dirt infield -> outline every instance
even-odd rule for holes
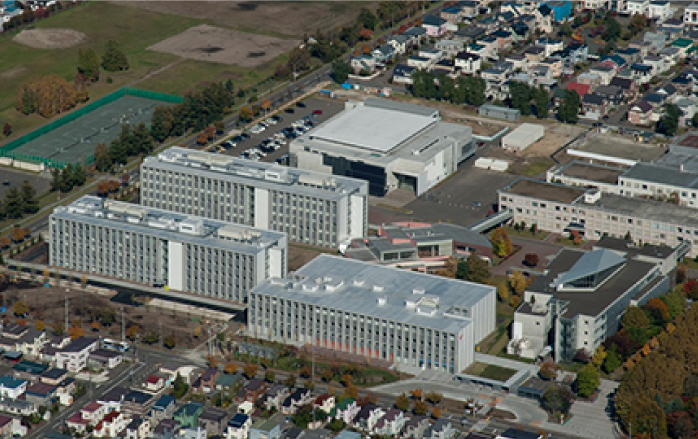
[[[209,20],[214,24],[251,33],[281,34],[290,37],[301,37],[305,34],[311,34],[318,30],[330,29],[350,23],[354,20],[362,6],[370,7],[373,2],[321,1],[173,1],[119,1],[118,4],[164,13]]]
[[[251,68],[259,66],[300,44],[300,41],[292,40],[286,40],[268,36],[251,34],[207,25],[200,25],[188,29],[181,33],[150,46],[149,50],[167,53],[190,59],[213,62]]]
[[[34,28],[32,29],[26,29],[20,32],[13,40],[21,44],[38,49],[65,49],[77,45],[88,38],[84,33],[72,29],[50,28]]]

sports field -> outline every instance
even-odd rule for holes
[[[83,163],[94,154],[95,147],[100,143],[108,144],[120,134],[122,124],[128,124],[134,127],[142,122],[149,125],[152,113],[158,105],[171,105],[166,102],[134,96],[126,95],[111,103],[107,104],[45,134],[13,150],[14,153],[72,163]]]

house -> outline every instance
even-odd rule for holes
[[[266,420],[261,419],[252,425],[249,430],[249,439],[279,439],[281,435],[281,425],[283,425],[285,421],[284,415],[277,414]]]
[[[423,439],[451,439],[455,437],[458,432],[451,423],[451,422],[445,419],[439,419],[426,430],[423,436]]]
[[[220,376],[221,372],[217,369],[209,368],[202,373],[194,382],[192,385],[192,388],[201,393],[208,393],[212,392],[215,388],[217,378]]]
[[[349,424],[359,412],[360,408],[357,403],[355,399],[345,398],[339,401],[332,410],[329,415],[331,419],[338,419],[342,420],[345,424]]]
[[[487,69],[481,71],[481,76],[485,81],[492,82],[502,83],[508,79],[513,72],[513,64],[509,62],[500,62]]]
[[[202,428],[198,427],[189,427],[180,429],[177,439],[207,439],[206,431]]]
[[[449,57],[453,57],[458,53],[464,50],[465,43],[460,40],[448,39],[444,39],[436,42],[435,49],[441,51],[445,56]]]
[[[601,85],[602,78],[598,74],[586,72],[582,72],[575,78],[575,82],[582,84],[589,85],[592,89],[597,87]]]
[[[439,37],[443,36],[446,32],[447,28],[447,20],[433,15],[426,15],[422,20],[421,26],[425,29],[428,36]]]
[[[46,332],[40,331],[33,327],[29,327],[25,325],[18,325],[14,324],[2,330],[2,336],[6,337],[15,341],[14,347],[13,348],[25,355],[33,357],[38,357],[41,351],[48,342]]]
[[[361,55],[352,58],[350,62],[350,66],[354,74],[358,74],[362,72],[369,74],[375,73],[376,67],[376,60],[373,56],[366,54],[359,54]]]
[[[369,403],[361,407],[359,411],[352,421],[352,426],[357,429],[368,432],[372,431],[379,419],[385,415],[385,411],[380,407],[373,403]]]
[[[28,382],[8,375],[0,377],[0,397],[2,398],[17,399],[20,395],[24,394],[27,388]]]
[[[431,71],[435,62],[433,59],[419,56],[411,56],[406,59],[407,66],[415,69]]]
[[[239,374],[231,374],[223,373],[216,379],[215,388],[218,391],[227,391],[229,392],[238,389],[242,384],[244,382],[244,378]]]
[[[632,74],[633,80],[639,84],[645,84],[649,83],[653,76],[654,67],[652,65],[644,63],[637,63],[630,66]],[[658,65],[663,65],[663,61],[662,63]],[[660,71],[655,73],[661,73]]]
[[[415,45],[421,44],[422,41],[424,41],[427,35],[427,32],[425,28],[421,26],[413,26],[402,33],[402,35],[407,36],[410,40],[410,46]]]
[[[112,369],[122,363],[123,358],[123,354],[119,352],[102,349],[98,349],[89,354],[88,360],[88,364],[98,368]]]
[[[453,6],[454,7],[447,7],[443,9],[440,14],[440,17],[450,23],[456,24],[460,22],[463,16],[463,12],[461,8]]]
[[[529,25],[524,20],[519,19],[510,26],[511,30],[515,35],[515,40],[522,40],[528,38],[529,35],[533,26]]]
[[[643,100],[650,104],[654,108],[661,107],[659,106],[663,105],[667,97],[666,95],[656,92],[651,92],[653,93],[648,93],[644,96]]]
[[[226,426],[227,413],[225,411],[213,408],[206,408],[200,415],[198,421],[201,428],[205,429],[207,434],[211,436],[222,434],[225,430]]]
[[[151,424],[150,420],[139,417],[134,417],[131,421],[124,429],[124,439],[144,439],[150,437]]]
[[[679,97],[672,102],[681,110],[680,123],[685,126],[688,126],[692,124],[692,119],[698,111],[698,104],[695,97],[683,98],[685,97]]]
[[[411,46],[409,37],[404,35],[393,35],[387,39],[387,44],[391,45],[394,49],[396,54],[403,55],[407,52],[408,46]]]
[[[38,411],[36,404],[22,399],[15,399],[17,400],[10,399],[0,398],[0,411],[2,412],[20,416],[28,416],[33,414]]]
[[[585,118],[589,119],[598,120],[602,117],[607,114],[606,100],[601,96],[595,93],[587,93],[582,99],[582,112]]]
[[[497,47],[499,50],[508,48],[511,44],[512,40],[512,32],[500,29],[491,33],[490,36],[497,39]]]
[[[251,379],[238,393],[235,398],[238,403],[246,401],[252,402],[254,403],[266,390],[266,384],[263,380],[257,379]]]
[[[121,411],[131,415],[145,415],[154,401],[153,394],[142,392],[137,390],[133,390],[124,396],[124,398],[121,404]]]
[[[646,32],[643,37],[643,41],[649,42],[651,46],[651,50],[656,51],[660,50],[667,45],[667,37],[665,33],[659,32]]]
[[[621,71],[626,64],[627,64],[626,60],[622,57],[616,54],[612,55],[606,56],[601,59],[600,65],[605,66],[610,66],[614,70],[616,74]]]
[[[631,16],[635,14],[643,15],[648,16],[648,11],[650,0],[627,0],[626,7],[626,12]]]
[[[281,412],[288,415],[291,414],[295,414],[299,407],[308,404],[313,401],[313,398],[310,390],[303,388],[299,388],[289,395],[283,402],[281,406]]]
[[[583,84],[576,82],[568,82],[565,89],[575,91],[582,99],[590,90],[590,86],[587,84]]]
[[[669,47],[678,49],[679,53],[678,58],[685,58],[694,48],[694,43],[692,39],[686,38],[678,38],[670,43]]]
[[[460,69],[463,74],[467,74],[469,75],[477,73],[481,68],[481,56],[467,52],[459,52],[454,59],[455,67]]]
[[[693,4],[686,6],[684,10],[683,20],[685,24],[692,26],[698,25],[698,4],[694,3]]]
[[[70,372],[76,373],[79,372],[87,366],[87,361],[90,353],[98,349],[99,341],[97,338],[89,337],[79,337],[71,342],[65,347],[55,353],[56,367],[66,369]]]
[[[164,388],[166,381],[166,377],[160,374],[153,374],[148,377],[143,385],[145,389],[151,392],[158,392]]]
[[[538,46],[529,46],[523,51],[523,55],[526,59],[529,64],[536,64],[542,61],[546,57],[545,52],[545,48]]]
[[[199,423],[198,422],[200,414],[204,411],[204,407],[202,404],[195,402],[187,402],[174,412],[173,419],[177,421],[182,428],[193,427],[198,427]]]
[[[274,384],[266,391],[262,399],[264,404],[269,411],[273,408],[277,410],[280,410],[282,404],[285,400],[290,394],[290,391],[287,386],[280,384]]]
[[[499,55],[499,41],[497,37],[490,35],[484,37],[477,41],[477,45],[483,46],[483,49],[477,52],[471,49],[467,50],[473,53],[476,53],[487,58],[493,59],[498,59]]]
[[[131,421],[129,417],[123,413],[116,411],[105,414],[103,419],[98,422],[91,434],[95,437],[102,437],[109,438],[118,436],[126,427]]]
[[[646,14],[649,19],[657,19],[658,21],[662,21],[670,17],[672,13],[671,3],[667,0],[651,0],[647,6]]]
[[[616,85],[609,85],[607,86],[600,86],[595,89],[594,93],[604,99],[606,103],[618,106],[622,102],[624,97],[622,89]]]
[[[678,18],[668,18],[661,23],[658,27],[658,31],[664,32],[671,38],[679,36],[686,31],[686,26],[682,19]]]
[[[315,401],[314,404],[315,407],[325,412],[326,413],[330,413],[333,408],[334,408],[335,404],[335,397],[325,393],[318,396]]]
[[[628,114],[628,121],[634,125],[647,126],[652,123],[653,116],[653,107],[646,101],[642,100],[631,105]]]
[[[26,388],[24,395],[25,400],[32,402],[40,406],[50,406],[50,400],[56,396],[57,392],[57,386],[39,382],[36,382]]]
[[[404,439],[410,438],[417,439],[422,439],[425,431],[429,428],[430,424],[429,419],[425,416],[419,415],[415,415],[410,417],[406,422],[401,437]]]
[[[406,421],[405,415],[403,411],[392,407],[387,413],[378,420],[373,430],[374,433],[380,435],[393,436],[398,434],[404,426]]]
[[[174,439],[176,434],[179,430],[180,426],[178,422],[172,419],[164,419],[157,424],[152,433],[153,439]]]
[[[551,1],[547,1],[542,3],[541,8],[545,7],[549,8],[551,12],[552,18],[555,22],[563,22],[567,20],[570,16],[572,12],[572,2],[568,0],[553,0]]]
[[[611,81],[610,86],[619,86],[623,95],[624,99],[628,100],[634,98],[637,88],[636,83],[630,79],[626,78],[616,77]]]
[[[21,437],[26,435],[28,430],[27,427],[23,426],[20,419],[4,415],[0,415],[0,437],[4,438]]]
[[[553,39],[551,38],[544,37],[538,39],[535,43],[535,45],[544,48],[544,57],[548,57],[553,53],[561,50],[564,48],[564,44],[562,40]]]
[[[380,63],[384,64],[393,62],[396,55],[395,49],[392,45],[386,44],[382,44],[372,51],[372,55],[376,62],[376,63]]]
[[[412,75],[416,69],[415,67],[409,66],[402,64],[398,64],[393,68],[393,72],[392,81],[399,84],[412,84],[413,82]]]
[[[162,394],[152,407],[150,413],[153,425],[157,424],[160,420],[171,418],[173,415],[176,408],[176,401],[173,396]]]
[[[53,368],[43,372],[40,377],[40,381],[47,384],[57,385],[63,381],[67,376],[67,370],[58,368]]]
[[[496,18],[491,16],[487,16],[480,19],[473,24],[484,29],[486,33],[494,31],[500,27],[501,25],[500,21]]]
[[[608,85],[613,78],[617,72],[612,66],[599,64],[589,69],[589,72],[597,74],[601,77],[601,85]]]
[[[527,72],[529,69],[529,64],[527,59],[524,55],[520,54],[511,54],[506,57],[504,61],[512,64],[514,70],[517,70],[523,72]]]
[[[87,432],[87,428],[90,424],[89,420],[82,418],[79,412],[65,419],[65,424],[66,428],[72,432],[81,434],[85,434]]]
[[[228,422],[225,434],[226,439],[245,439],[248,437],[250,428],[252,425],[252,420],[249,415],[238,413]]]
[[[130,390],[126,388],[122,387],[115,387],[109,391],[98,398],[97,402],[107,407],[108,411],[116,410],[120,412],[125,396],[129,394]]]
[[[481,2],[478,0],[463,0],[457,2],[455,6],[461,8],[462,14],[465,16],[474,16],[479,14]]]
[[[466,26],[453,33],[453,39],[463,41],[465,45],[472,42],[482,37],[486,34],[486,30],[482,27],[476,26]]]
[[[624,64],[625,66],[639,61],[642,55],[640,49],[627,47],[620,49],[616,50],[616,55],[622,57],[625,62]]]

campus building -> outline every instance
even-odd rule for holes
[[[368,185],[365,181],[301,170],[176,147],[172,147],[156,156],[146,158],[141,167],[141,204],[157,208],[287,233],[290,241],[337,249],[340,243],[365,235],[367,231]]]
[[[217,221],[88,196],[83,197],[64,207],[57,207],[49,218],[50,238],[50,265],[153,285],[161,285],[171,290],[186,292],[241,303],[246,302],[248,291],[264,279],[286,275],[287,266],[287,239],[284,233],[256,229],[251,227]]]
[[[451,279],[328,255],[320,255],[289,277],[269,279],[251,290],[248,312],[248,335],[300,346],[308,344],[338,351],[391,362],[401,370],[431,369],[452,372],[460,372],[474,361],[475,346],[496,328],[496,293],[494,287]]]
[[[381,196],[394,189],[405,188],[419,195],[425,192],[457,170],[458,164],[474,154],[475,148],[471,127],[441,122],[439,113],[436,109],[370,97],[364,102],[346,102],[346,110],[290,143],[291,163],[297,168],[362,179],[368,181],[370,194]]]
[[[621,319],[628,306],[642,306],[651,298],[667,293],[671,286],[670,276],[676,266],[678,249],[665,246],[638,246],[629,241],[605,237],[596,243],[592,251],[586,252],[575,249],[562,249],[525,291],[524,300],[515,313],[511,340],[508,346],[508,353],[534,359],[552,349],[556,361],[573,359],[579,350],[583,350],[590,356],[607,337],[614,335],[619,328]]]
[[[513,216],[512,221],[516,223],[524,222],[528,225],[536,225],[540,230],[563,234],[576,233],[588,240],[597,240],[604,236],[620,238],[628,236],[638,244],[664,245],[678,248],[679,258],[685,255],[698,256],[698,217],[695,209],[678,205],[665,201],[636,198],[606,193],[602,193],[599,189],[576,187],[524,178],[520,178],[504,188],[498,191],[499,210],[509,209]]]

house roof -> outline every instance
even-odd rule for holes
[[[426,15],[422,20],[422,26],[441,26],[447,22],[445,19],[432,15]]]
[[[243,426],[250,418],[248,415],[241,413],[237,413],[228,423],[228,425],[234,428],[239,428]]]
[[[643,113],[646,113],[652,110],[653,106],[646,101],[642,100],[643,101],[637,102],[630,107],[630,111],[639,111]]]
[[[569,82],[566,87],[567,90],[572,90],[578,93],[579,96],[582,97],[589,92],[590,88],[590,84],[583,84],[575,82]]]
[[[98,342],[98,339],[93,337],[79,337],[73,341],[64,348],[59,351],[62,352],[80,352],[84,350],[94,344]]]
[[[26,393],[39,396],[46,396],[55,392],[57,388],[57,386],[44,383],[37,382],[27,387]]]
[[[595,105],[603,105],[605,101],[605,99],[601,96],[595,93],[590,93],[585,95],[582,99],[583,103],[585,103]]]
[[[227,413],[225,411],[213,408],[207,408],[200,414],[199,419],[209,420],[210,421],[219,422],[223,420],[223,419],[227,417]]]
[[[27,381],[16,378],[11,376],[6,375],[1,377],[0,378],[0,387],[15,389],[27,383]]]
[[[619,86],[622,89],[629,89],[632,87],[633,83],[632,79],[626,78],[616,77],[611,80],[610,86],[611,85]]]
[[[663,102],[666,98],[667,97],[659,93],[649,93],[645,95],[644,100],[645,101],[651,103],[659,104]]]
[[[101,408],[102,404],[93,401],[84,406],[81,410],[81,411],[90,412],[94,412]]]
[[[51,379],[58,379],[63,377],[68,373],[67,370],[59,368],[54,368],[44,371],[41,375],[41,377]]]
[[[164,409],[175,403],[175,399],[173,396],[169,395],[163,394],[156,402],[153,406],[153,408],[162,409]]]

